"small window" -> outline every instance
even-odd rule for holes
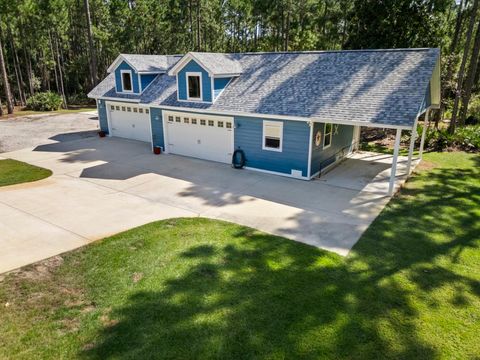
[[[126,110],[125,106],[122,106],[122,111],[126,111]]]
[[[196,125],[197,123],[197,119],[196,118],[192,118],[191,121],[192,124]]]
[[[116,111],[119,111],[120,109],[120,107],[118,106],[116,106]]]
[[[206,120],[202,119],[200,121],[200,125],[206,125]]]
[[[145,109],[145,114],[149,114],[149,109]]]
[[[131,107],[127,107],[127,112],[131,112]]]
[[[185,117],[184,119],[184,123],[188,124],[189,122],[189,118]]]
[[[143,108],[140,108],[138,109],[139,113],[143,113]]]
[[[332,127],[333,127],[331,123],[325,123],[324,130],[324,137],[323,148],[327,148],[331,146],[332,140]]]
[[[132,91],[132,83],[131,72],[129,71],[125,71],[127,72],[122,72],[122,85],[123,91],[130,92]]]
[[[138,111],[138,109],[134,107],[133,110],[134,113],[137,113]]]
[[[223,121],[219,121],[218,120],[217,125],[219,128],[223,128],[224,126],[224,122]]]
[[[181,118],[178,116],[176,117],[175,118],[176,123],[177,122],[181,122]]]
[[[208,120],[208,126],[214,126],[214,121],[212,120]]]
[[[283,122],[277,121],[263,121],[263,149],[265,150],[278,151],[282,151],[283,127]]]
[[[187,73],[188,78],[187,83],[188,81],[188,99],[201,99],[201,76],[196,74],[194,75],[188,75]]]
[[[232,127],[232,123],[230,122],[226,122],[226,127],[227,129],[231,129]]]
[[[115,106],[111,105],[111,110],[114,111],[115,110]]]
[[[171,122],[175,121],[174,120],[174,117],[170,115],[168,117],[168,121]]]

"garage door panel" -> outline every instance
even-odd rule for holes
[[[166,118],[169,152],[175,154],[199,158],[214,161],[226,163],[230,163],[232,154],[233,142],[233,119],[229,118],[211,117],[207,117],[197,114],[186,114],[166,113]],[[227,122],[231,125],[227,128]],[[180,121],[177,120],[180,116]]]
[[[148,142],[151,142],[150,116],[148,109],[139,107],[131,104],[108,103],[108,107],[110,118],[110,123],[112,136],[125,138]]]

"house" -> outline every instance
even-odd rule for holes
[[[401,131],[416,129],[419,116],[440,105],[440,49],[407,49],[255,53],[205,53],[191,52],[184,55],[140,55],[120,54],[108,70],[108,76],[87,95],[97,101],[100,129],[109,135],[149,142],[165,152],[231,164],[233,150],[242,149],[246,158],[246,168],[308,180],[327,170],[357,148],[361,126],[397,129],[395,156],[392,168],[392,179],[394,179]],[[409,168],[413,151],[412,140],[409,162]]]

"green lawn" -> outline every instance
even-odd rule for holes
[[[43,179],[52,175],[52,173],[50,170],[39,167],[15,160],[11,159],[0,160],[0,187],[10,185],[29,182],[35,181]]]
[[[237,225],[205,219],[179,219],[152,223],[111,237],[79,250],[24,269],[6,277],[0,284],[0,358],[74,358],[103,359],[110,358],[209,359],[312,359],[317,358],[386,359],[478,359],[480,349],[480,156],[462,153],[425,154],[426,163],[420,175],[415,176],[374,222],[347,258]]]

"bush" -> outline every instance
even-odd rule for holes
[[[26,106],[27,104],[27,109],[37,111],[53,111],[58,110],[63,102],[61,96],[55,93],[51,92],[45,92],[41,93],[38,93],[34,95],[27,99]]]
[[[443,150],[449,147],[458,147],[465,150],[474,151],[480,150],[480,125],[470,126],[460,127],[456,129],[455,134],[450,134],[447,129],[437,130],[432,129],[427,132],[425,143],[426,147],[439,151]]]

